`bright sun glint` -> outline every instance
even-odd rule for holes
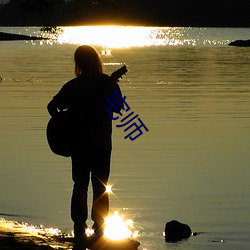
[[[89,44],[102,46],[104,48],[121,48],[135,46],[146,46],[151,44],[149,36],[151,32],[152,28],[142,27],[134,27],[112,26],[84,26],[80,27],[63,27],[64,32],[58,36],[58,43],[82,44]]]
[[[130,220],[125,221],[118,213],[119,212],[115,212],[113,216],[108,217],[105,221],[106,227],[105,226],[104,236],[108,238],[109,239],[117,241],[136,237],[138,234],[138,232],[134,232],[131,230],[133,226],[133,222],[134,221]]]
[[[111,185],[107,185],[106,188],[106,192],[108,193],[112,193],[112,186]]]

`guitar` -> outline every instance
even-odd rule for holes
[[[50,148],[52,152],[58,155],[62,156],[67,157],[71,156],[71,145],[73,145],[72,138],[72,131],[74,130],[72,122],[72,114],[67,110],[65,111],[59,111],[55,116],[51,117],[47,125],[46,134],[47,140]],[[119,81],[119,78],[122,78],[123,75],[127,72],[126,64],[119,69],[112,73],[110,77],[106,80],[109,81]]]

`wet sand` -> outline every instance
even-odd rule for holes
[[[72,249],[74,245],[72,236],[67,236],[60,233],[60,230],[56,229],[47,229],[42,226],[40,227],[32,226],[25,223],[21,223],[13,221],[8,221],[4,219],[0,219],[0,249],[17,250],[21,249],[32,250],[39,250],[62,249]],[[96,250],[136,250],[140,244],[139,242],[131,240],[126,240],[114,242],[106,239],[103,237],[96,241],[92,244],[89,249]],[[54,230],[54,234],[52,233]]]
[[[46,250],[53,249],[52,247],[48,246],[39,246],[32,242],[32,239],[28,239],[28,242],[23,242],[16,238],[12,233],[8,233],[0,231],[0,249],[16,250],[17,249],[36,250],[41,249]]]
[[[68,242],[64,243],[57,242],[53,236],[48,234],[42,233],[38,228],[34,226],[30,226],[24,223],[20,223],[13,221],[7,221],[3,219],[0,219],[0,249],[4,249],[13,250],[17,249],[36,250],[46,250],[55,249],[56,245],[58,249],[71,249],[72,243]],[[61,243],[61,248],[60,246]]]
[[[0,229],[0,249],[16,250],[17,249],[36,250],[41,249],[46,250],[53,249],[52,247],[44,245],[38,245],[36,244],[37,238],[33,236],[29,236],[6,231],[1,228]]]

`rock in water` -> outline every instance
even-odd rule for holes
[[[175,220],[173,220],[171,221],[166,223],[165,228],[165,241],[168,242],[176,242],[190,237],[192,233],[191,228],[186,224],[181,223]]]

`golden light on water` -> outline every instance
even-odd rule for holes
[[[192,35],[193,30],[188,28],[178,27],[155,27],[133,26],[73,26],[69,27],[62,27],[62,32],[58,35],[57,39],[58,43],[63,44],[88,44],[96,46],[100,46],[105,49],[105,53],[110,53],[109,49],[118,48],[138,47],[151,46],[164,46],[169,45],[173,46],[178,45],[196,45],[197,39],[197,35]]]
[[[207,45],[205,46],[218,45],[224,45],[229,43],[229,40],[224,35],[223,39],[218,39],[211,35],[211,30],[206,28],[182,27],[155,27],[133,26],[120,26],[105,25],[101,26],[74,26],[58,27],[56,33],[49,34],[42,32],[41,34],[44,38],[48,37],[51,39],[40,41],[40,45],[45,44],[49,44],[53,45],[54,43],[65,44],[77,44],[75,45],[86,44],[103,47],[102,53],[105,55],[111,54],[112,49],[117,48],[143,47],[148,46],[176,46],[181,45],[188,46]]]
[[[60,230],[57,228],[47,228],[42,225],[38,226],[27,224],[29,223],[13,221],[8,221],[2,218],[0,218],[0,227],[12,232],[16,232],[22,234],[20,233],[26,234],[32,236],[42,237],[43,236],[57,236],[61,235],[61,230]]]
[[[136,238],[138,235],[138,231],[133,231],[133,221],[131,220],[125,220],[120,216],[118,212],[115,212],[114,215],[108,217],[105,221],[105,227],[104,236],[109,239],[111,240],[118,241],[132,238]]]
[[[63,28],[64,32],[58,36],[58,43],[84,44],[89,44],[102,46],[104,48],[118,48],[136,46],[146,46],[151,44],[149,36],[151,32],[151,29],[144,27],[136,27],[114,26],[83,26],[81,27],[67,27]]]
[[[133,226],[134,222],[132,220],[128,219],[129,220],[124,220],[119,214],[119,212],[113,212],[115,213],[111,216],[110,216],[105,219],[105,223],[104,236],[108,239],[114,241],[120,241],[128,239],[134,239],[139,236],[139,232],[134,230],[133,231]],[[87,228],[85,232],[87,236],[88,237],[92,237],[90,236],[94,235],[94,230],[90,228]],[[73,236],[73,231],[72,234]]]

